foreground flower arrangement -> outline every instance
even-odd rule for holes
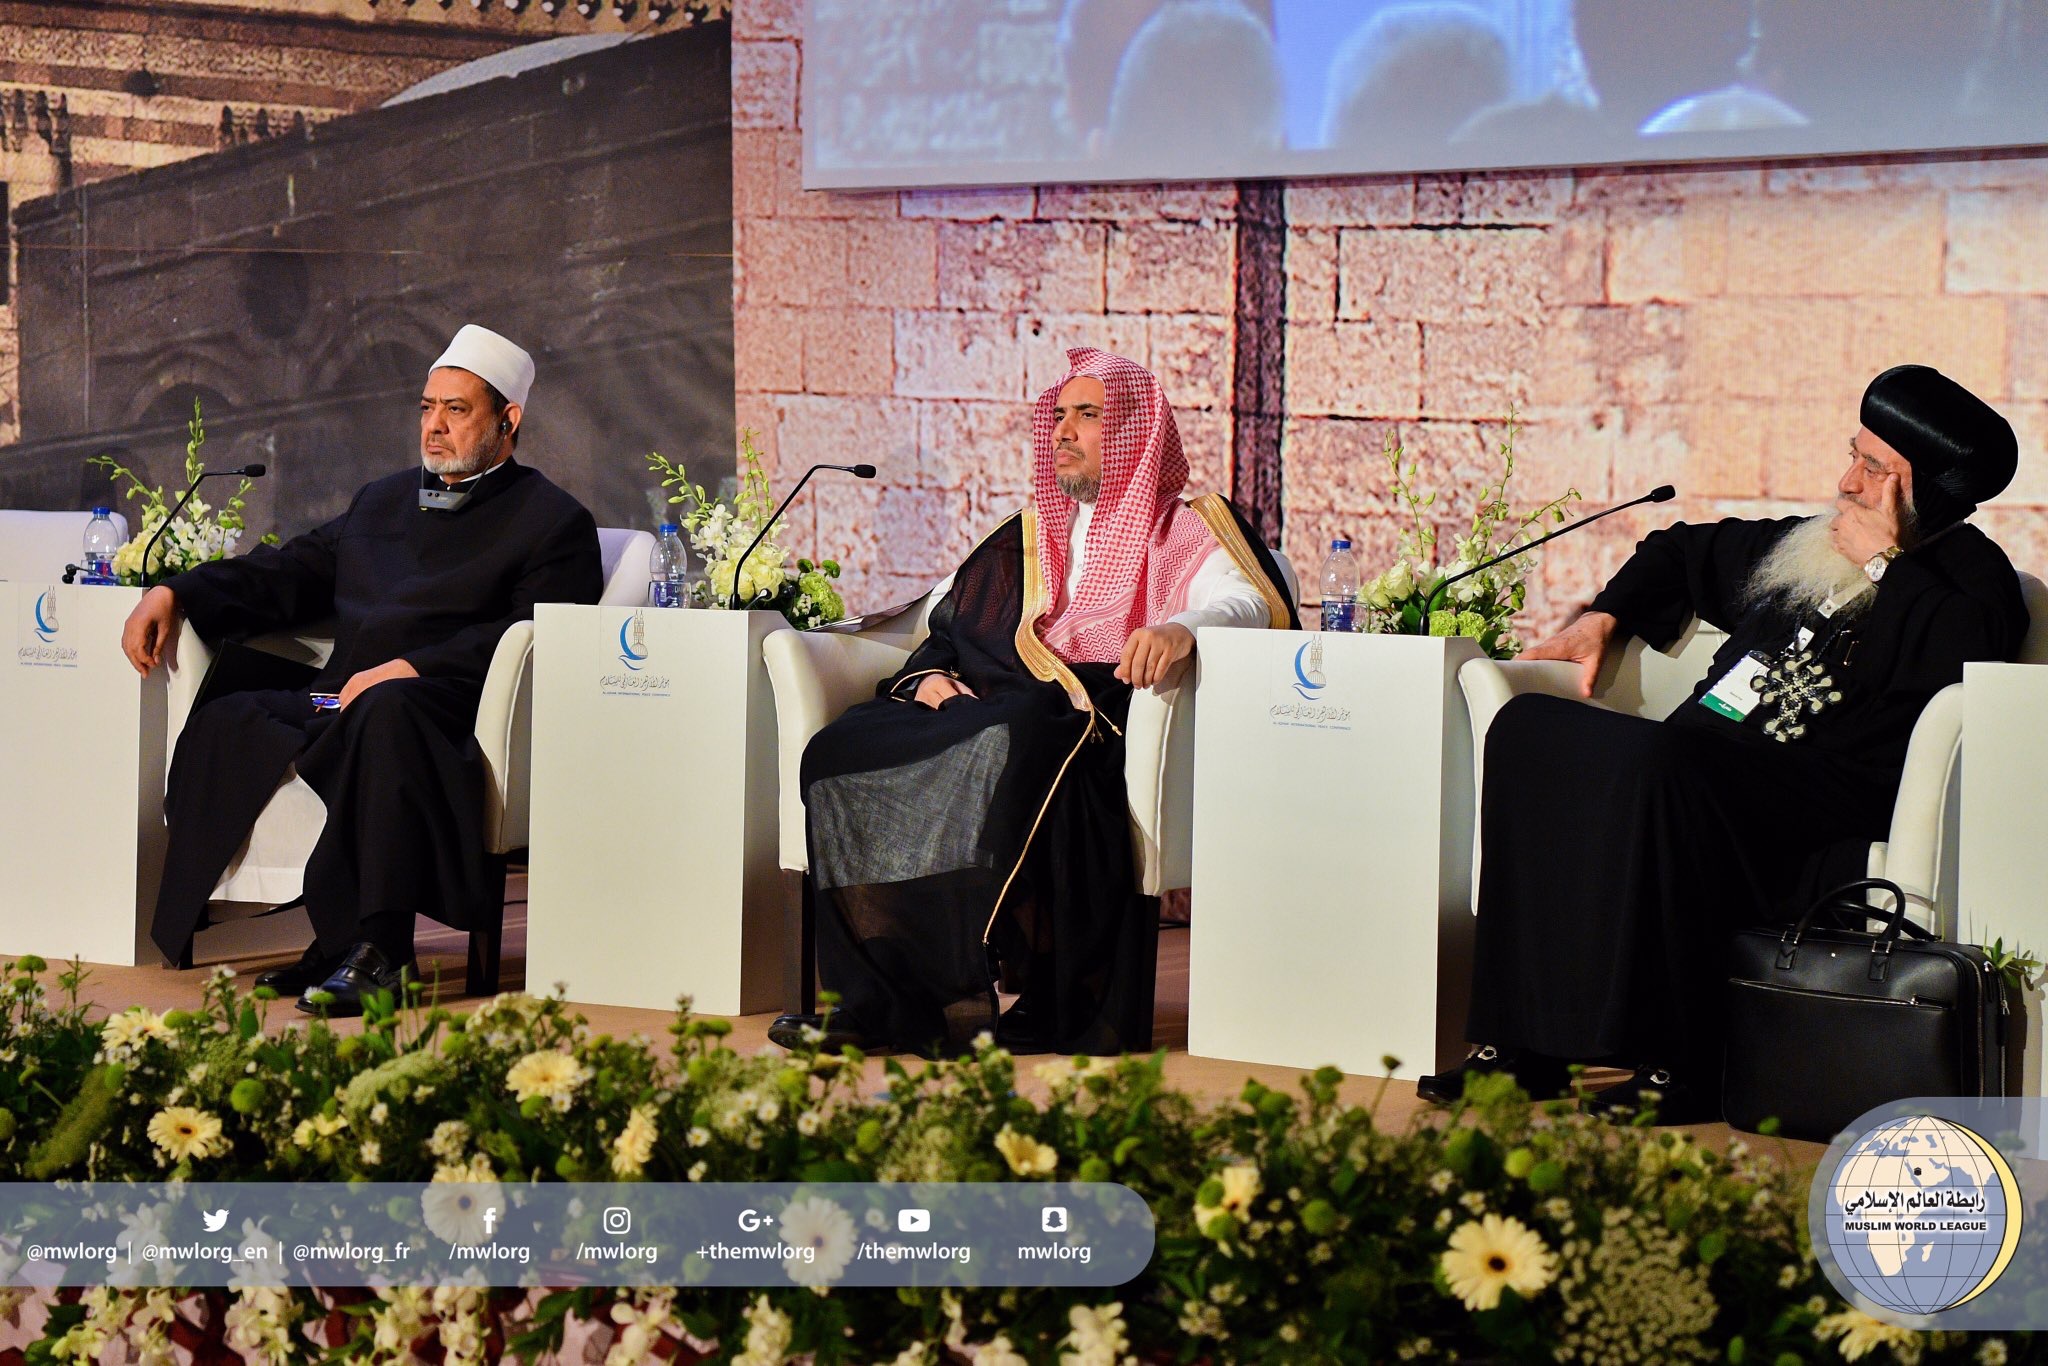
[[[1339,1102],[1334,1069],[1304,1077],[1299,1097],[1251,1082],[1234,1102],[1209,1110],[1164,1084],[1161,1058],[1057,1059],[1030,1067],[1047,1099],[1018,1095],[1018,1061],[986,1041],[971,1058],[907,1068],[891,1059],[884,1094],[871,1095],[857,1053],[740,1055],[724,1045],[727,1022],[678,1013],[667,1047],[595,1034],[559,999],[504,995],[467,1014],[371,1001],[360,1036],[312,1025],[266,1034],[267,993],[243,996],[223,973],[199,1010],[88,1020],[75,964],[50,996],[41,960],[22,958],[0,982],[0,1180],[369,1180],[474,1183],[630,1178],[664,1181],[1122,1181],[1150,1202],[1158,1223],[1156,1256],[1144,1276],[1115,1290],[832,1290],[856,1232],[846,1212],[822,1199],[786,1211],[785,1239],[816,1254],[784,1262],[789,1285],[752,1290],[223,1290],[105,1289],[61,1292],[28,1362],[92,1361],[121,1343],[132,1361],[251,1361],[474,1362],[548,1357],[575,1326],[612,1362],[722,1362],[1065,1363],[1452,1360],[1594,1362],[2023,1361],[2031,1344],[1892,1329],[1833,1300],[1804,1242],[1805,1174],[1734,1148],[1724,1158],[1675,1133],[1600,1125],[1500,1086],[1478,1089],[1447,1121],[1389,1133],[1367,1108]],[[459,1232],[474,1211],[429,1200],[429,1219]],[[0,1291],[0,1319],[18,1315],[25,1292]]]

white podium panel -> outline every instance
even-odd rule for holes
[[[1330,1063],[1354,1074],[1380,1073],[1385,1055],[1399,1059],[1398,1077],[1411,1078],[1461,1059],[1474,921],[1469,888],[1474,814],[1470,730],[1456,673],[1478,650],[1470,640],[1210,629],[1199,636],[1188,1048],[1196,1055],[1307,1068]]]
[[[2048,840],[2042,839],[2042,814],[2048,799],[2048,666],[2011,663],[1970,663],[1965,666],[1958,878],[1957,941],[1989,945],[1995,938],[2038,954],[2048,954]],[[2048,1095],[2048,1060],[2044,1062],[2042,996],[2035,990],[2026,1002],[2026,1036],[2015,1079],[2019,1095]]]
[[[705,1014],[739,1015],[786,1007],[793,1000],[796,945],[783,924],[782,880],[777,859],[778,785],[773,701],[760,649],[766,634],[789,627],[777,613],[540,604],[535,612],[527,976],[529,989],[543,992],[560,980],[574,1002],[667,1009],[685,992]]]
[[[147,937],[166,843],[162,812],[166,733],[165,673],[162,667],[140,678],[119,650],[122,626],[140,596],[139,589],[16,581],[0,584],[0,843],[0,955],[35,953],[54,962],[76,956],[90,962],[130,966],[162,961]]]

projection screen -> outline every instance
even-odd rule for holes
[[[1792,157],[2048,144],[2048,0],[810,0],[804,50],[804,183],[810,189],[1343,175],[1528,166]]]

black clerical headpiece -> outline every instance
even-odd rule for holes
[[[1861,403],[1861,424],[1898,451],[1913,468],[1913,502],[1923,533],[1938,531],[1970,515],[1980,503],[1998,494],[2009,484],[2017,468],[2017,445],[2013,429],[2001,415],[1958,383],[1926,365],[1902,365],[1886,370],[1870,383]]]

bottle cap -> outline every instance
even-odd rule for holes
[[[1347,550],[1351,548],[1351,541],[1347,538],[1335,538],[1331,543],[1331,550]]]
[[[101,516],[111,516],[114,509],[110,506],[95,506],[92,510],[92,515],[96,517]]]
[[[665,522],[659,525],[659,534],[665,535],[679,531],[679,524],[674,522]]]

